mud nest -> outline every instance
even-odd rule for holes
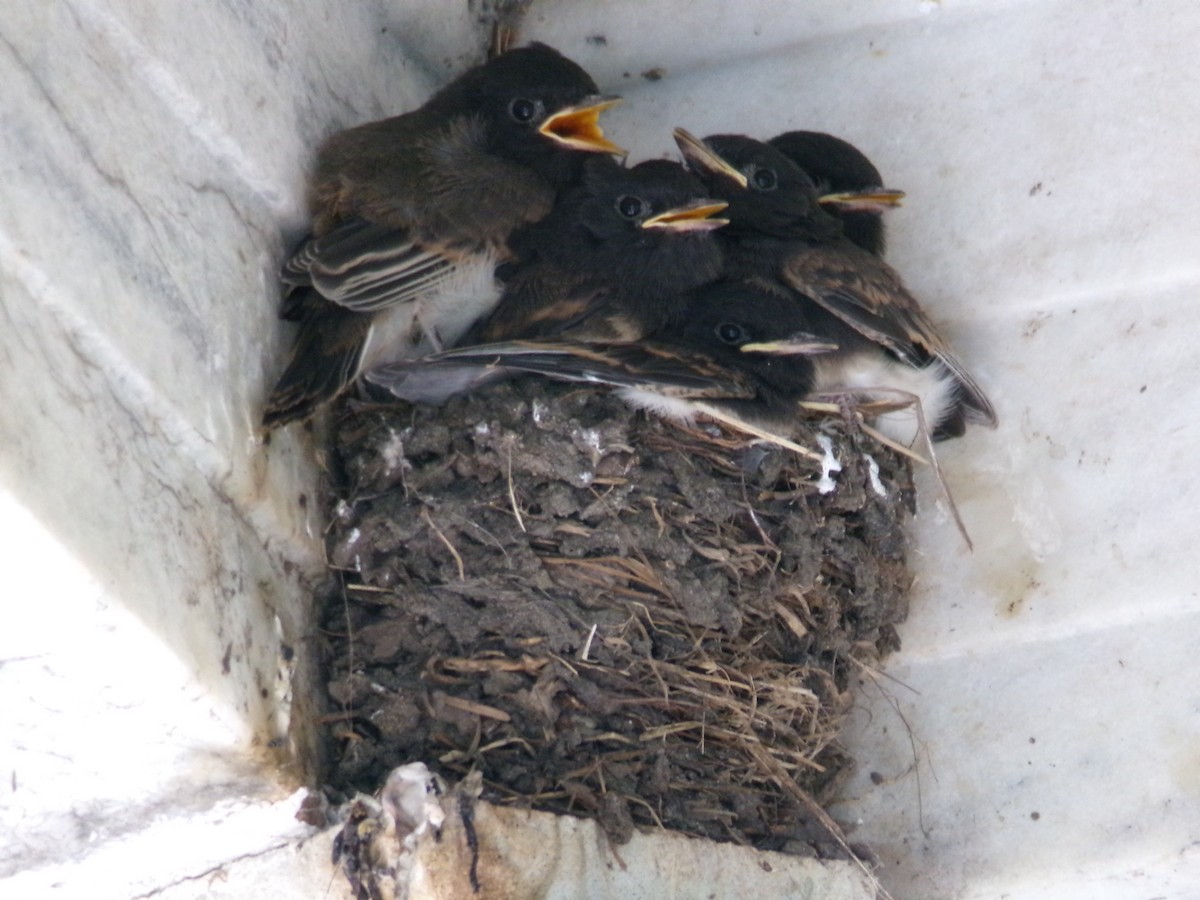
[[[341,790],[375,791],[395,765],[420,759],[452,781],[478,768],[489,800],[597,818],[618,843],[638,824],[797,853],[840,856],[817,808],[850,762],[836,741],[858,665],[899,646],[893,626],[907,615],[906,530],[913,494],[908,462],[835,419],[814,422],[798,441],[816,449],[821,435],[842,467],[825,494],[819,488],[821,465],[794,453],[706,427],[687,429],[634,413],[608,393],[526,380],[503,384],[439,408],[342,404],[334,427],[328,553],[336,576],[321,601],[328,664],[330,783]]]

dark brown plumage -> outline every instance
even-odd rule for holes
[[[904,196],[903,192],[883,187],[883,180],[877,168],[857,147],[836,136],[814,131],[790,131],[771,139],[768,143],[781,152],[813,181],[821,207],[840,220],[847,239],[871,253],[882,256],[886,247],[886,232],[883,215],[887,210],[899,205]]]
[[[461,342],[464,346],[541,338],[583,343],[634,342],[661,328],[679,312],[687,291],[714,280],[721,271],[721,253],[711,233],[725,221],[714,217],[725,205],[705,198],[702,184],[676,163],[655,159],[627,169],[604,157],[587,162],[580,185],[563,195],[550,215],[513,235],[510,244],[516,260],[504,269],[505,292],[496,309]],[[411,401],[438,402],[504,374],[473,361],[461,366],[445,362],[435,368],[400,364],[379,367],[367,379]]]
[[[584,341],[628,341],[640,339],[669,321],[685,292],[715,279],[721,270],[721,253],[711,233],[726,222],[716,217],[726,204],[707,198],[702,183],[676,163],[653,159],[627,169],[604,157],[587,161],[581,184],[562,197],[550,215],[513,235],[512,248],[517,260],[505,276],[505,294],[493,313],[470,336],[482,342],[546,336],[561,336]]]
[[[741,135],[717,135],[702,141],[677,128],[676,139],[689,164],[715,197],[727,200],[729,225],[719,235],[726,258],[726,278],[748,281],[792,297],[796,303],[809,305],[814,335],[838,345],[838,351],[815,358],[816,392],[909,395],[919,398],[929,429],[939,438],[960,435],[968,421],[994,426],[997,418],[991,404],[894,271],[877,256],[847,240],[838,221],[821,210],[813,181],[776,148]],[[881,417],[881,427],[899,440],[911,441],[915,434],[900,412]]]
[[[383,362],[426,353],[454,343],[499,297],[492,273],[506,253],[508,236],[517,227],[539,219],[551,209],[557,192],[577,180],[585,157],[620,151],[601,134],[595,120],[614,100],[596,96],[596,85],[581,68],[549,47],[537,44],[501,55],[455,79],[416,111],[334,134],[319,151],[312,184],[313,233],[283,266],[283,281],[291,288],[281,315],[301,324],[290,362],[267,403],[263,423],[269,427],[303,418],[344,389],[363,371]]]

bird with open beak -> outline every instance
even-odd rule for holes
[[[494,306],[501,293],[494,276],[496,265],[508,256],[508,237],[518,228],[549,213],[559,192],[579,181],[586,158],[623,153],[600,130],[598,116],[618,100],[599,95],[595,84],[583,69],[548,46],[536,44],[507,52],[453,80],[416,111],[335,133],[319,151],[312,184],[313,231],[283,266],[282,278],[288,289],[281,315],[300,324],[289,361],[267,403],[262,422],[269,428],[305,418],[375,366],[449,347]]]
[[[862,151],[843,139],[821,132],[797,130],[784,133],[767,142],[787,157],[814,182],[821,207],[841,221],[846,239],[871,253],[882,257],[886,246],[886,231],[882,215],[900,205],[905,192],[884,187],[881,173]]]
[[[726,260],[725,278],[748,281],[806,306],[814,337],[837,346],[838,350],[813,357],[814,393],[881,401],[912,398],[907,407],[882,413],[876,420],[877,427],[894,440],[909,446],[917,437],[922,417],[934,440],[961,435],[968,421],[995,427],[997,419],[991,403],[897,275],[880,257],[848,240],[838,219],[822,210],[813,181],[777,148],[741,135],[718,135],[701,140],[679,128],[675,138],[688,164],[715,197],[727,200],[729,225],[718,234]]]
[[[712,234],[726,222],[719,216],[726,204],[706,197],[703,185],[676,163],[654,159],[626,169],[610,159],[600,158],[588,161],[580,186],[564,194],[549,216],[515,234],[510,243],[516,259],[504,274],[506,290],[494,312],[468,335],[462,346],[534,339],[563,340],[583,344],[639,341],[673,321],[684,307],[687,292],[717,279],[722,267],[721,252]],[[423,360],[397,363],[374,370],[367,378],[407,400],[436,403],[504,374],[473,359],[457,367],[446,362],[426,367]]]

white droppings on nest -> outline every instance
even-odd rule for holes
[[[596,456],[601,455],[601,438],[598,429],[590,428],[588,429],[583,429],[581,433],[585,445],[592,449]]]
[[[531,416],[535,425],[542,426],[546,420],[548,410],[545,404],[539,400],[534,400],[531,406]]]
[[[887,492],[879,476],[880,468],[874,457],[869,454],[863,454],[868,466],[868,475],[872,489],[879,497],[887,497]]]
[[[335,845],[335,861],[340,860],[357,896],[369,896],[398,900],[407,896],[420,875],[414,875],[418,845],[425,834],[429,832],[439,841],[446,814],[441,801],[449,792],[446,783],[423,764],[417,761],[392,770],[377,798],[360,793],[341,808],[345,823]]]
[[[485,436],[489,434],[491,430],[490,425],[486,422],[480,421],[474,427],[474,433],[478,436]]]
[[[836,481],[832,476],[842,470],[842,466],[834,454],[832,441],[830,437],[820,433],[816,439],[823,452],[821,463],[822,470],[821,475],[817,482],[817,489],[822,495],[831,493],[836,487]]]
[[[360,553],[356,552],[357,546],[362,540],[363,536],[361,530],[355,527],[348,532],[342,544],[345,549],[346,553],[353,553],[353,571],[360,573],[362,569]]]
[[[592,428],[578,430],[575,436],[577,443],[579,443],[588,450],[591,460],[593,466],[597,465],[603,456],[605,452],[602,445],[600,432],[596,429]]]
[[[381,792],[381,800],[395,822],[396,834],[405,850],[410,852],[415,849],[417,840],[427,831],[439,832],[445,820],[445,814],[439,800],[449,792],[441,777],[431,772],[424,763],[416,762],[400,766],[391,772]]]
[[[387,468],[387,474],[390,478],[398,471],[405,471],[411,468],[411,464],[407,460],[404,451],[404,445],[402,437],[396,430],[389,428],[387,433],[389,437],[380,450],[381,457]]]
[[[586,450],[593,469],[599,464],[608,451],[603,445],[601,432],[594,428],[581,428],[573,427],[570,432],[572,441],[576,447]],[[594,471],[585,469],[579,471],[569,478],[571,482],[575,487],[587,487],[591,485],[595,477]]]

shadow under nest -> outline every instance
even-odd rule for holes
[[[789,852],[843,858],[844,851],[815,816],[851,762],[836,740],[860,667],[899,646],[894,626],[907,613],[906,522],[912,511],[913,489],[908,461],[836,419],[813,419],[797,440],[815,449],[824,434],[841,468],[826,494],[817,489],[822,466],[791,452],[708,426],[685,428],[636,413],[606,392],[527,379],[496,385],[438,409],[344,401],[337,409],[330,466],[328,554],[333,577],[319,599],[328,690],[328,783],[341,791],[375,791],[396,765],[420,759],[452,782],[480,769],[486,800],[597,818],[616,842],[627,840],[636,824]]]

